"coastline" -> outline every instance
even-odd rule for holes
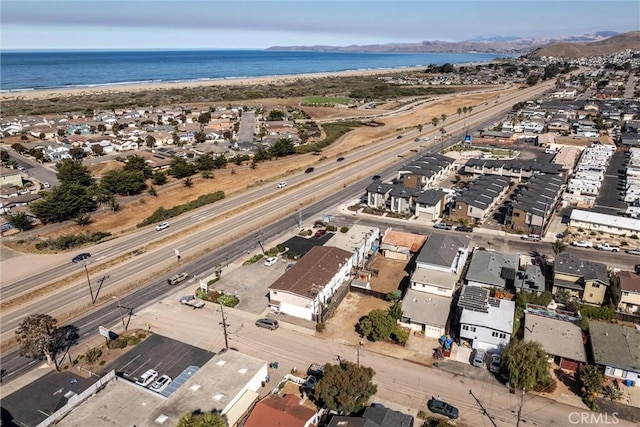
[[[425,70],[426,66],[417,67],[393,68],[345,71],[284,75],[238,78],[231,78],[193,81],[175,82],[135,83],[105,85],[90,87],[59,88],[1,92],[0,97],[1,101],[44,99],[55,97],[87,96],[103,94],[157,90],[190,88],[212,86],[246,86],[287,84],[302,79],[317,79],[329,77],[348,77],[386,75]]]

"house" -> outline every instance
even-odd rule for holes
[[[515,286],[516,273],[519,268],[519,256],[515,254],[506,254],[494,251],[478,250],[474,250],[465,277],[465,285],[478,286],[489,288],[493,288],[513,290]]]
[[[524,271],[518,271],[515,282],[516,292],[530,292],[539,295],[545,291],[546,289],[545,277],[539,265],[531,264],[527,264]]]
[[[43,153],[45,158],[52,162],[58,162],[65,159],[71,159],[70,151],[73,147],[69,145],[58,144],[56,145],[50,145],[44,148]]]
[[[623,217],[616,215],[612,215],[577,209],[573,209],[570,218],[570,226],[587,230],[592,230],[596,232],[609,233],[619,235],[638,235],[640,232],[640,220],[636,219]]]
[[[458,303],[457,316],[459,327],[459,338],[470,342],[472,348],[501,353],[502,349],[508,345],[512,334],[515,309],[515,301],[493,298],[489,296],[490,290],[482,287],[465,285],[462,289]]]
[[[454,170],[455,162],[452,158],[436,153],[429,153],[421,156],[419,159],[400,167],[398,171],[397,182],[402,183],[405,187],[418,189],[420,190],[432,187],[447,176]]]
[[[387,408],[375,406],[365,407],[364,413],[359,417],[334,415],[326,427],[393,427],[414,426],[414,416]]]
[[[384,183],[378,180],[377,179],[366,188],[367,196],[367,206],[377,209],[385,209],[387,205],[390,198],[390,193],[394,186],[388,183]]]
[[[570,321],[564,320],[555,317],[553,312],[541,310],[537,307],[533,310],[525,309],[524,330],[524,340],[539,342],[545,351],[550,357],[556,365],[562,369],[577,372],[579,368],[587,363],[586,353],[582,331],[578,325]]]
[[[415,201],[415,213],[419,218],[423,218],[432,221],[439,219],[442,215],[449,197],[448,193],[440,189],[429,189],[419,194]]]
[[[250,414],[244,423],[244,427],[263,427],[266,425],[296,427],[312,427],[319,424],[319,417],[317,411],[302,405],[299,397],[292,394],[288,394],[281,397],[275,394],[270,394],[256,403]]]
[[[508,191],[510,179],[504,177],[493,175],[482,175],[475,179],[472,184],[464,190],[462,194],[455,199],[452,210],[450,209],[449,217],[454,220],[458,220],[464,222],[473,222],[478,223],[483,221],[497,204],[501,197]]]
[[[365,266],[367,262],[377,250],[380,244],[380,229],[376,227],[370,227],[358,224],[354,224],[346,233],[336,233],[324,244],[327,246],[342,249],[352,254],[352,265],[361,267]]]
[[[391,259],[404,260],[408,260],[412,254],[417,253],[424,244],[427,239],[427,237],[423,235],[398,231],[391,228],[388,228],[384,233],[381,244],[379,249],[384,257]]]
[[[126,140],[114,140],[110,142],[114,150],[119,152],[128,151],[138,150],[139,146],[138,142]]]
[[[428,337],[435,338],[439,338],[446,333],[445,329],[451,308],[452,300],[450,296],[441,296],[412,289],[408,289],[402,301],[402,316],[400,323],[402,326],[407,327],[414,331],[418,331]]]
[[[22,188],[24,184],[23,183],[22,176],[20,171],[3,167],[0,167],[0,186],[13,186],[17,188]]]
[[[640,330],[624,325],[606,322],[589,321],[589,332],[592,354],[595,365],[604,371],[605,376],[625,381],[629,386],[640,387],[640,342]]]
[[[321,321],[328,305],[339,288],[343,286],[350,279],[350,275],[353,264],[353,253],[338,248],[325,246],[316,246],[301,258],[295,265],[269,286],[269,307],[275,311],[312,321]]]
[[[454,291],[460,275],[468,256],[468,238],[439,233],[432,233],[420,251],[416,259],[416,267],[410,278],[410,289],[441,296],[451,297]]]
[[[554,264],[554,279],[552,292],[555,296],[561,289],[567,292],[573,297],[577,297],[585,303],[599,305],[603,303],[606,292],[610,285],[609,278],[606,265],[598,262],[589,261],[583,260],[568,252],[564,252],[557,255]]]
[[[620,300],[618,304],[618,310],[627,313],[637,314],[640,313],[640,276],[630,271],[619,271],[617,274],[620,286]]]
[[[507,213],[505,221],[513,230],[542,235],[547,224],[555,209],[557,203],[561,196],[562,191],[564,187],[562,178],[556,175],[546,175],[538,174],[531,177],[529,181],[514,192],[515,199]]]
[[[415,198],[422,192],[418,189],[406,188],[401,184],[398,185],[394,185],[390,193],[390,211],[397,213],[412,213],[415,208]]]

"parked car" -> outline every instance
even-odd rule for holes
[[[172,381],[171,377],[167,375],[163,375],[155,381],[151,386],[150,389],[154,391],[159,393],[163,391]]]
[[[459,417],[459,412],[457,408],[439,399],[434,397],[429,400],[427,404],[428,409],[432,412],[438,414],[443,415],[451,419],[455,419]]]
[[[343,157],[339,157],[335,160],[338,162],[340,162],[344,160],[345,158]]]
[[[175,285],[187,279],[188,275],[188,274],[183,272],[173,276],[168,279],[168,284],[171,285]]]
[[[529,234],[521,236],[521,239],[527,241],[540,241],[541,238],[540,235],[534,234]]]
[[[491,356],[491,360],[489,366],[489,368],[490,372],[495,373],[500,373],[501,357],[499,354],[492,354]]]
[[[326,235],[327,231],[326,229],[319,229],[321,230],[317,230],[315,234],[315,237],[321,237],[325,235]]]
[[[162,222],[156,226],[156,230],[158,231],[163,230],[169,227],[169,223],[167,222]]]
[[[91,254],[89,253],[81,253],[72,258],[72,262],[74,263],[77,263],[85,260],[91,257]]]
[[[277,186],[278,190],[279,189],[283,188],[287,186],[287,182],[285,181],[280,182]]]
[[[149,369],[144,373],[136,380],[136,384],[140,385],[141,386],[146,387],[154,381],[158,376],[158,372],[152,369]]]
[[[255,324],[256,326],[273,330],[277,329],[279,326],[278,320],[265,318],[261,318],[257,320],[256,320]]]
[[[591,241],[583,240],[578,240],[580,241],[576,241],[572,242],[572,246],[584,248],[589,248],[593,247],[593,245]]]
[[[277,263],[278,259],[278,257],[269,257],[265,259],[264,264],[266,266],[271,266]]]
[[[324,366],[317,363],[313,363],[308,367],[307,371],[307,375],[310,375],[315,377],[318,379],[322,379],[324,376]]]
[[[433,224],[435,225],[433,227],[437,229],[447,230],[451,230],[452,228],[452,226],[448,224],[444,223],[440,222],[442,223]]]
[[[44,188],[50,188],[50,183],[48,182],[44,182]]]
[[[640,255],[640,248],[636,248],[634,249],[626,250],[626,253],[629,254],[636,255]]]
[[[473,227],[469,226],[461,225],[455,228],[456,231],[467,232],[473,232]]]
[[[190,306],[194,308],[195,309],[199,308],[203,308],[205,305],[205,303],[197,298],[195,295],[188,295],[180,298],[180,302],[181,304]]]
[[[615,246],[608,244],[610,243],[601,243],[603,244],[598,244],[596,247],[597,250],[601,251],[614,252],[614,253],[619,251],[621,249],[617,246]]]
[[[315,170],[314,167],[308,167],[305,171],[305,173],[310,173],[314,171]]]
[[[485,362],[486,356],[486,351],[481,349],[475,349],[473,353],[471,362],[473,366],[479,367],[483,367]]]
[[[306,380],[304,384],[304,388],[310,389],[310,390],[314,389],[316,384],[317,384],[318,380],[315,376],[311,375],[309,375],[306,379]]]

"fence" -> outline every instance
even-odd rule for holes
[[[95,383],[81,393],[75,395],[68,399],[67,404],[52,414],[36,426],[39,427],[47,427],[55,423],[61,419],[78,405],[100,390],[102,388],[110,381],[115,378],[115,370],[112,370],[102,377]]]
[[[628,322],[636,324],[640,324],[640,315],[635,315],[633,314],[620,312],[616,312],[616,319],[621,321]]]
[[[351,286],[350,289],[351,291],[366,295],[372,296],[383,300],[387,300],[387,293],[376,291],[372,289],[368,289],[356,286]]]
[[[348,293],[350,288],[350,284],[339,287],[336,293],[332,296],[331,301],[328,306],[324,308],[318,319],[315,320],[318,322],[326,322],[329,318],[331,314],[337,307],[344,298]]]

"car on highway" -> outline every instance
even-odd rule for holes
[[[438,414],[443,415],[451,419],[456,419],[459,415],[459,410],[455,407],[435,397],[432,397],[427,404],[428,409],[432,412]]]
[[[308,167],[305,171],[305,173],[310,173],[314,171],[315,170],[314,167]]]
[[[500,372],[501,360],[501,355],[493,353],[491,356],[489,367],[490,372],[494,373],[498,373]]]
[[[151,386],[150,389],[156,392],[160,393],[172,382],[172,378],[167,375],[163,375],[155,381]]]
[[[326,229],[319,229],[321,230],[317,230],[315,234],[315,237],[321,237],[325,235],[326,235],[327,231]]]
[[[81,253],[72,258],[72,262],[74,263],[77,263],[85,260],[91,257],[91,254],[89,253]]]
[[[169,278],[168,279],[168,284],[171,285],[175,285],[187,279],[188,278],[188,274],[183,272],[178,274],[177,274]]]
[[[631,249],[624,251],[628,254],[635,255],[640,255],[640,248],[633,248],[635,249]]]
[[[285,181],[280,182],[277,186],[278,190],[279,189],[283,188],[287,186],[287,182]]]
[[[395,138],[399,139],[403,138],[403,135],[399,135]]]
[[[345,158],[343,157],[339,157],[335,160],[338,162],[340,162],[344,160]]]
[[[540,235],[532,234],[529,234],[521,236],[521,239],[527,241],[540,241],[541,238]]]
[[[264,264],[266,266],[271,266],[277,263],[278,259],[278,257],[269,257],[265,259]]]
[[[572,246],[584,248],[589,248],[593,247],[593,245],[591,241],[585,240],[578,240],[580,241],[576,241],[572,242]]]
[[[462,225],[455,227],[456,232],[457,231],[466,232],[473,232],[473,227],[469,226]]]
[[[155,227],[156,231],[160,231],[165,229],[169,227],[169,223],[167,222],[162,222]]]
[[[446,230],[451,230],[452,228],[452,226],[448,224],[440,222],[441,223],[435,223],[433,227],[437,229]]]
[[[473,351],[471,363],[474,366],[479,367],[483,367],[485,362],[486,356],[486,351],[481,349],[477,349]]]
[[[152,369],[149,369],[141,375],[136,381],[136,385],[137,384],[141,386],[146,387],[154,381],[158,376],[158,372]]]
[[[255,324],[256,326],[273,330],[278,329],[279,325],[278,321],[274,319],[265,318],[261,318],[257,320],[256,320]]]
[[[372,180],[380,180],[381,178],[381,176],[379,175],[373,175],[372,178]]]

